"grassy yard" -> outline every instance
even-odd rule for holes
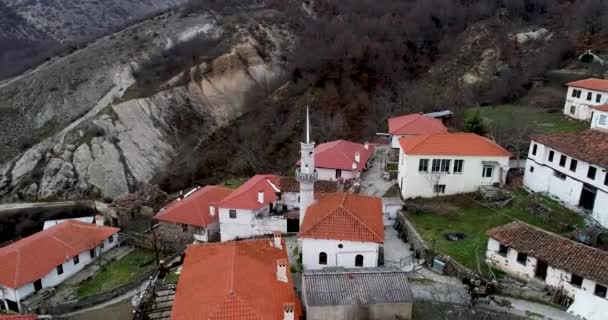
[[[487,274],[488,270],[483,261],[487,244],[486,231],[494,227],[514,221],[508,215],[550,231],[562,234],[570,232],[573,228],[584,225],[583,218],[563,207],[554,201],[543,196],[529,194],[524,191],[518,191],[514,194],[516,198],[505,208],[500,210],[504,215],[490,209],[464,196],[453,197],[440,200],[432,199],[421,200],[422,203],[428,203],[437,208],[430,212],[414,213],[409,215],[409,218],[415,226],[417,230],[431,248],[435,243],[435,250],[448,255],[472,270],[477,270],[478,257],[483,272]],[[552,221],[545,222],[539,217],[530,213],[526,209],[533,201],[538,201],[551,209]],[[458,241],[450,241],[445,238],[445,234],[450,232],[457,232],[466,234],[466,239]]]
[[[588,123],[581,121],[576,121],[568,118],[560,112],[549,113],[543,108],[521,105],[516,105],[508,104],[506,105],[491,106],[478,108],[472,108],[466,111],[469,113],[479,109],[482,116],[491,127],[493,123],[499,123],[505,127],[524,127],[539,128],[539,132],[566,132],[579,131],[588,128]]]
[[[127,283],[144,273],[151,270],[155,267],[155,259],[153,251],[136,248],[131,252],[119,260],[110,263],[106,265],[96,274],[81,284],[77,291],[77,296],[82,297],[87,296],[111,290]]]

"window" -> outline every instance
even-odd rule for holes
[[[432,162],[432,172],[439,172],[440,170],[440,166],[441,160],[439,159],[433,159]]]
[[[574,115],[576,112],[576,108],[573,104],[571,107],[570,105],[570,114]]]
[[[363,255],[359,254],[355,256],[355,267],[363,267],[364,258]]]
[[[454,167],[453,172],[456,173],[462,173],[463,168],[463,164],[464,160],[454,160]]]
[[[532,155],[536,155],[537,151],[537,149],[538,145],[536,144],[534,144],[532,150]]]
[[[182,224],[182,230],[183,232],[187,232],[188,230],[188,225],[184,224]]]
[[[100,245],[100,248],[103,249],[105,245],[103,240]]]
[[[599,124],[604,125],[606,125],[607,116],[605,115],[600,115],[599,120]]]
[[[605,298],[607,294],[607,287],[599,284],[596,284],[594,292],[595,295],[600,297]]]
[[[58,266],[57,267],[57,274],[59,275],[63,274],[64,270],[63,272],[63,267],[64,266],[60,265]]]
[[[482,176],[484,178],[491,178],[493,173],[493,167],[489,166],[485,166],[483,167]]]
[[[517,256],[517,262],[525,266],[527,261],[527,254],[519,252]]]
[[[575,89],[573,90],[572,91],[571,97],[575,97],[573,98],[577,97],[577,91],[579,91]]]
[[[554,151],[550,151],[548,155],[548,161],[551,162],[553,161],[554,155]]]
[[[237,217],[237,211],[233,209],[229,210],[229,218],[232,219],[236,219]]]
[[[600,103],[602,96],[601,94],[597,94],[596,97],[596,103]]]
[[[577,287],[581,287],[582,286],[583,278],[577,275],[573,274],[572,273],[570,284]]]
[[[73,264],[75,265],[79,264],[79,256],[77,255],[78,256],[74,256],[73,259]]]
[[[587,93],[587,97],[586,99],[587,101],[591,101],[592,99],[592,93],[590,92]]]
[[[445,193],[445,191],[446,185],[441,185],[437,184],[435,185],[434,186],[434,191],[436,194],[440,194]]]
[[[42,290],[42,286],[41,279],[39,279],[34,282],[34,288],[37,293],[39,291]]]
[[[498,252],[498,254],[504,257],[506,257],[508,253],[509,249],[509,247],[505,246],[501,244],[500,244]]]
[[[90,252],[90,257],[93,258],[97,255],[96,254],[95,249],[91,249]]]
[[[567,159],[568,158],[564,155],[561,155],[560,158],[559,162],[559,166],[564,167],[565,167]]]
[[[342,170],[340,169],[336,169],[335,173],[335,177],[336,179],[340,179],[342,175]]]
[[[577,164],[577,160],[573,159],[571,159],[570,166],[570,171],[575,172],[576,172]]]
[[[319,255],[319,264],[322,265],[327,265],[327,254],[325,252],[321,252]]]
[[[530,166],[529,170],[532,174],[534,171],[534,166]]]
[[[110,243],[113,243],[114,239],[114,235],[112,235],[108,238],[108,242]]]
[[[605,176],[604,183],[604,185],[608,186],[608,171]]]
[[[556,170],[554,170],[553,173],[554,176],[562,180],[566,180],[566,175]]]
[[[595,179],[597,169],[595,167],[591,166],[590,165],[588,171],[587,176],[588,178],[593,180],[594,179]]]
[[[419,162],[419,172],[428,172],[428,167],[429,159],[420,159]]]
[[[451,160],[447,159],[442,159],[441,162],[441,172],[444,172],[449,173],[450,165]]]

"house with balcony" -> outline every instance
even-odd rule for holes
[[[217,204],[230,194],[233,190],[229,188],[210,185],[202,188],[198,187],[187,192],[161,209],[154,218],[159,224],[156,230],[159,237],[168,248],[173,251],[177,251],[194,242],[198,242],[219,241],[220,236],[219,227],[219,217]]]
[[[361,144],[345,140],[337,140],[320,144],[314,148],[314,163],[318,180],[332,181],[349,180],[358,178],[361,173],[366,170],[375,150],[375,146],[368,143]],[[298,161],[296,165],[300,166],[301,161]]]
[[[512,154],[496,143],[484,137],[471,133],[438,133],[404,137],[399,140],[400,145],[398,171],[398,182],[401,194],[405,199],[419,197],[428,197],[476,192],[481,186],[492,185],[500,185],[505,183],[507,173],[509,169],[509,159]]]
[[[531,225],[517,221],[491,229],[486,233],[489,237],[486,254],[486,263],[512,276],[526,281],[544,285],[554,290],[561,290],[577,304],[578,300],[584,300],[587,310],[601,309],[608,310],[608,252],[579,243]],[[605,314],[597,314],[593,316],[585,315],[584,319],[595,320],[605,319]],[[585,312],[576,307],[577,312]]]
[[[564,114],[569,117],[579,120],[583,120],[588,121],[592,119],[595,107],[596,107],[608,104],[608,80],[604,79],[590,78],[586,79],[570,82],[565,85],[568,87],[564,108]]]
[[[100,255],[116,246],[118,242],[117,235],[119,229],[90,223],[86,223],[74,220],[69,220],[51,227],[4,247],[0,248],[0,310],[23,311],[21,302],[30,296],[50,287],[55,287],[84,268]]]
[[[595,129],[591,129],[581,132],[559,133],[550,133],[532,136],[524,177],[524,186],[533,192],[541,192],[558,199],[568,207],[588,211],[603,227],[608,227],[608,132]],[[595,117],[600,116],[599,112]]]
[[[449,113],[437,113],[425,115],[421,113],[410,114],[389,118],[388,125],[391,148],[395,149],[399,149],[399,139],[410,136],[423,135],[437,133],[447,133],[448,129],[439,118],[441,116],[450,116],[449,110]]]

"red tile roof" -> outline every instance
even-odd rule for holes
[[[593,280],[604,285],[608,285],[608,252],[581,244],[558,235],[528,224],[517,221],[491,229],[487,233],[488,236],[509,247],[544,261],[549,265],[575,274],[579,276]]]
[[[426,116],[420,113],[410,114],[391,118],[388,120],[389,134],[394,135],[417,135],[421,134],[444,133],[448,132],[448,130],[440,120]]]
[[[35,320],[39,318],[35,315],[23,315],[19,314],[11,315],[4,315],[0,314],[0,320]]]
[[[299,193],[300,192],[299,188],[300,186],[298,181],[293,177],[282,176],[279,181],[278,188],[283,192],[295,192]],[[337,181],[332,181],[318,180],[314,182],[314,191],[318,193],[333,193],[337,191],[338,185]]]
[[[253,177],[246,182],[218,203],[218,207],[224,208],[243,209],[255,210],[263,207],[268,204],[278,200],[277,192],[279,192],[278,185],[280,177],[275,175],[261,174]],[[261,190],[264,194],[263,204],[258,201],[258,194]]]
[[[358,151],[360,155],[360,161],[357,163],[356,170],[363,171],[367,162],[374,152],[376,146],[368,143],[368,149],[365,149],[364,144],[361,144],[344,140],[337,140],[320,144],[315,149],[315,167],[322,168],[348,170],[353,170],[352,166],[355,161],[355,155]],[[299,160],[296,164],[300,164]]]
[[[491,156],[510,157],[511,153],[496,143],[484,137],[471,133],[445,133],[441,134],[421,135],[416,136],[404,137],[399,140],[401,147],[407,155],[443,155],[466,156]]]
[[[283,320],[283,305],[290,303],[295,303],[295,319],[299,319],[302,314],[301,306],[294,289],[294,284],[288,262],[286,268],[288,282],[282,282],[277,279],[277,264],[279,260],[287,261],[286,244],[282,241],[283,249],[273,248],[271,239],[258,239],[199,245],[192,245],[187,248],[183,268],[179,278],[176,296],[171,315],[171,320],[210,319],[216,320],[231,319],[254,319]]]
[[[382,206],[381,198],[368,196],[344,193],[336,193],[334,194],[318,195],[317,201],[308,208],[298,236],[300,238],[329,239],[384,243],[384,230]]]
[[[608,168],[608,137],[608,133],[601,131],[589,129],[581,132],[559,133],[551,133],[532,136],[532,140],[556,150],[575,158],[581,160],[607,168]]]
[[[203,227],[207,226],[218,221],[217,207],[213,215],[210,214],[210,206],[215,205],[231,193],[234,189],[218,186],[206,186],[197,190],[188,196],[179,200],[174,201],[160,211],[154,218],[158,220],[189,225]]]
[[[71,259],[75,256],[98,246],[103,241],[120,230],[116,228],[107,227],[73,220],[69,220],[11,244],[0,249],[0,285],[15,289],[44,277],[59,265]]]
[[[608,92],[608,80],[604,79],[590,78],[586,79],[570,82],[565,85],[567,86],[588,89],[592,90]]]
[[[593,107],[594,109],[605,112],[608,112],[608,104],[604,105],[602,105]]]

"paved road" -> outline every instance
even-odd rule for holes
[[[362,175],[361,188],[361,193],[364,194],[376,196],[383,196],[388,189],[396,182],[392,181],[387,181],[383,179],[383,165],[388,157],[389,147],[388,145],[379,145],[376,149],[372,166]]]

